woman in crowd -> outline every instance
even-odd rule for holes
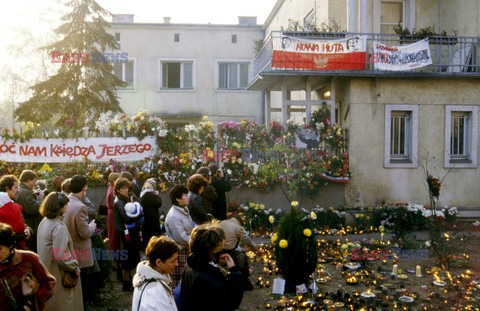
[[[115,193],[114,186],[116,179],[118,179],[121,174],[113,172],[108,175],[108,181],[109,185],[107,189],[106,199],[107,213],[107,220],[108,242],[108,249],[112,251],[118,250],[118,236],[115,231],[114,212],[114,198],[115,200],[114,193]]]
[[[178,262],[177,258],[179,249],[177,244],[171,239],[165,236],[153,236],[150,240],[147,246],[145,254],[148,260],[139,263],[137,267],[133,282],[134,290],[132,305],[132,310],[137,311],[176,311],[177,309],[173,296],[171,280],[169,274],[174,268],[178,266]]]
[[[152,236],[157,236],[161,234],[160,225],[160,215],[159,210],[162,205],[162,201],[160,197],[155,190],[156,184],[155,178],[152,178],[145,181],[140,194],[140,203],[142,207],[144,212],[145,220],[142,231],[143,233],[143,249],[147,246],[149,241]]]
[[[46,302],[52,297],[55,286],[55,278],[52,276],[41,262],[38,255],[30,251],[18,250],[14,248],[15,238],[15,234],[11,226],[0,222],[0,311],[21,310],[46,310]],[[22,289],[22,277],[25,283],[30,285]]]
[[[80,279],[77,281],[76,287],[67,288],[62,285],[62,277],[66,270],[73,272],[80,278],[80,267],[77,260],[78,256],[92,256],[89,254],[73,253],[74,249],[72,239],[66,226],[63,222],[63,216],[67,208],[69,198],[62,193],[56,192],[51,192],[42,203],[40,207],[40,213],[44,217],[38,228],[37,241],[38,254],[46,267],[58,281],[54,295],[47,305],[49,311],[56,310],[80,311],[84,310],[82,295],[82,288]]]
[[[180,310],[188,311],[195,310],[228,311],[232,311],[238,308],[243,298],[242,275],[235,265],[233,259],[227,254],[220,255],[220,264],[225,265],[231,273],[227,273],[213,263],[215,256],[223,247],[225,240],[225,235],[222,229],[216,224],[205,224],[196,227],[192,232],[190,243],[190,255],[187,259],[187,264],[182,278]]]
[[[183,185],[178,184],[173,187],[170,192],[170,197],[172,204],[172,206],[167,215],[165,222],[166,234],[176,242],[180,247],[178,259],[179,265],[175,268],[171,274],[174,289],[181,280],[181,279],[188,254],[188,245],[190,240],[190,236],[194,226],[192,219],[190,216],[187,206],[189,202],[188,195],[188,189]]]
[[[212,217],[204,206],[201,195],[208,184],[205,179],[201,174],[193,174],[189,179],[187,183],[187,187],[189,191],[188,197],[189,201],[188,206],[192,220],[197,224],[202,224],[211,220]]]
[[[22,207],[13,201],[17,195],[19,183],[17,178],[13,175],[4,175],[0,180],[0,222],[6,223],[10,225],[16,234],[17,240],[17,248],[23,249],[27,249],[26,241],[25,240],[30,238],[30,231],[25,225],[22,213]]]
[[[128,179],[120,177],[115,181],[114,188],[115,192],[114,209],[114,217],[115,229],[119,238],[119,250],[126,250],[128,254],[125,259],[120,258],[120,269],[122,269],[123,287],[123,291],[133,291],[131,276],[131,272],[140,261],[140,248],[141,244],[140,233],[140,225],[136,225],[136,218],[139,217],[140,210],[132,210],[126,211],[126,207],[132,207],[131,200],[129,193],[131,183]],[[135,209],[136,205],[132,208]]]

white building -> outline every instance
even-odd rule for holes
[[[263,40],[263,31],[261,26],[256,24],[256,17],[239,17],[238,25],[182,24],[172,24],[169,17],[165,17],[163,23],[156,24],[134,23],[134,15],[114,15],[110,31],[120,43],[121,52],[128,53],[128,63],[115,63],[116,74],[129,84],[126,88],[118,91],[120,105],[128,115],[136,114],[139,109],[145,109],[170,123],[195,123],[207,114],[212,121],[237,120],[246,119],[259,123],[263,123],[262,91],[244,90],[248,83],[248,65],[255,53],[256,40]]]

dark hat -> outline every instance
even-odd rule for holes
[[[199,168],[196,173],[199,174],[200,174],[205,177],[211,176],[210,171],[207,167],[203,166]]]
[[[210,171],[212,175],[216,174],[219,168],[218,167],[215,163],[210,163],[212,164],[209,164],[208,168]]]

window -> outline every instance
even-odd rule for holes
[[[403,27],[407,27],[412,31],[415,27],[415,14],[416,0],[374,0],[374,32],[378,33],[379,32],[387,34],[395,34],[394,27],[399,24]]]
[[[160,89],[194,89],[194,61],[176,61],[160,60]]]
[[[180,34],[179,33],[175,33],[174,36],[174,42],[180,42]]]
[[[384,167],[389,168],[395,168],[399,167],[406,168],[417,168],[418,142],[418,105],[386,105],[385,122],[385,148]]]
[[[218,62],[218,89],[233,89],[237,90],[239,89],[243,89],[247,86],[248,82],[248,63],[222,62]]]
[[[123,89],[135,89],[136,87],[136,77],[135,73],[136,69],[136,62],[129,57],[129,58],[128,62],[123,63],[117,62],[113,63],[114,69],[114,74],[123,81],[129,84]]]
[[[403,1],[382,1],[381,6],[380,29],[381,33],[389,34],[393,34],[396,32],[392,29],[399,24],[403,27],[401,28],[405,27],[404,21],[405,11],[405,5]]]
[[[445,124],[446,128],[445,139],[445,167],[472,168],[477,168],[477,162],[478,130],[478,106],[446,106]]]
[[[237,43],[237,35],[235,34],[233,34],[231,38],[231,42],[233,43]]]

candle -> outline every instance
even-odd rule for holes
[[[422,276],[421,269],[421,268],[418,264],[416,267],[416,277],[420,277]]]
[[[399,265],[395,264],[394,263],[392,273],[390,274],[397,276],[398,272],[398,266]]]

